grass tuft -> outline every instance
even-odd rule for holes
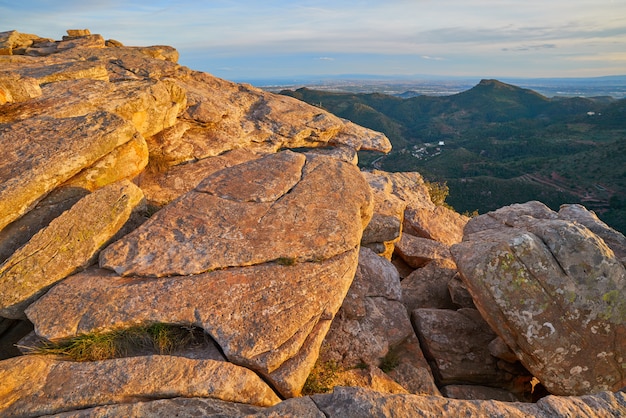
[[[197,342],[202,331],[194,327],[188,327],[159,323],[145,326],[137,326],[105,333],[95,333],[83,334],[64,341],[46,343],[31,350],[31,354],[39,354],[60,355],[75,361],[95,361],[134,355],[147,351],[155,352],[161,354],[170,354],[175,350],[183,348]]]

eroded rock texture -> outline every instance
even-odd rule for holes
[[[626,301],[623,296],[626,289],[626,270],[615,253],[602,238],[580,223],[570,220],[566,214],[557,214],[536,201],[527,204],[510,206],[476,218],[469,222],[463,242],[452,247],[452,251],[463,279],[477,307],[490,325],[513,350],[524,365],[554,394],[569,395],[590,393],[606,390],[617,390],[626,385],[624,359],[626,352]]]

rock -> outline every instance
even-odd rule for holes
[[[495,357],[503,360],[510,363],[514,363],[518,360],[515,354],[506,344],[499,336],[489,343],[488,348],[491,355]]]
[[[137,135],[133,139],[118,147],[75,176],[64,183],[61,187],[84,189],[90,191],[94,191],[107,185],[121,180],[132,179],[136,176],[141,173],[148,163],[148,149],[143,136]]]
[[[562,205],[558,213],[558,217],[565,220],[577,222],[583,225],[600,238],[611,248],[617,257],[621,260],[623,264],[626,264],[626,237],[619,232],[611,228],[599,219],[594,212],[587,210],[584,206],[575,204],[569,204],[567,205]]]
[[[61,81],[48,84],[43,87],[41,97],[13,105],[0,116],[0,123],[29,119],[36,119],[36,115],[44,115],[55,118],[65,118],[84,115],[101,110],[117,114],[131,123],[143,137],[149,137],[174,124],[178,114],[185,105],[185,92],[172,81],[122,81],[114,83],[85,79],[77,80]]]
[[[81,37],[91,35],[91,33],[89,29],[69,29],[66,31],[69,37]]]
[[[45,227],[54,219],[70,208],[82,198],[89,194],[89,191],[81,188],[61,187],[55,189],[38,203],[35,207],[23,216],[10,224],[0,231],[0,264],[13,254],[14,252],[25,244],[39,231]]]
[[[27,310],[27,315],[34,324],[37,334],[52,341],[94,331],[104,331],[128,327],[133,325],[154,322],[194,325],[203,328],[220,346],[230,361],[263,373],[285,396],[297,396],[317,357],[317,352],[336,312],[339,308],[352,280],[357,263],[357,251],[353,250],[325,261],[299,263],[289,266],[272,263],[256,266],[218,270],[200,275],[153,279],[119,277],[105,270],[92,269],[72,276],[51,289],[47,294]],[[49,314],[50,310],[60,310],[53,318]],[[288,379],[294,376],[302,379],[293,382]],[[285,369],[292,372],[284,376]]]
[[[0,266],[0,316],[19,319],[23,316],[23,311],[52,285],[73,273],[82,269],[94,262],[99,250],[119,231],[130,218],[133,210],[142,202],[143,196],[141,190],[129,182],[120,182],[101,189],[85,197],[31,238],[29,242],[17,251]]]
[[[421,175],[416,172],[402,172],[390,173],[377,170],[373,170],[366,175],[372,188],[391,194],[405,202],[407,207],[418,208],[427,208],[434,209],[435,206],[430,199],[428,189]]]
[[[452,301],[456,306],[458,308],[470,308],[475,309],[476,307],[473,301],[472,297],[467,288],[457,273],[448,283],[448,290]]]
[[[407,390],[397,383],[390,377],[377,367],[373,366],[368,366],[370,367],[359,369],[354,369],[348,370],[340,374],[337,382],[337,386],[343,386],[362,387],[374,390],[381,393],[408,393]]]
[[[484,216],[491,219],[491,229],[466,235],[463,243],[451,247],[461,276],[483,316],[497,333],[515,353],[525,367],[542,382],[551,393],[560,395],[593,393],[605,390],[617,390],[625,385],[623,356],[626,351],[626,300],[623,296],[626,286],[626,273],[624,267],[603,240],[581,224],[557,219],[557,214],[546,209],[536,210],[540,205],[532,202],[525,205],[516,205],[476,218],[478,224]]]
[[[23,77],[19,75],[6,72],[0,72],[0,105],[8,103],[26,101],[41,96],[42,92],[38,82],[34,79],[29,77]]]
[[[464,384],[495,385],[503,386],[511,382],[513,377],[505,371],[498,368],[496,359],[489,353],[488,345],[495,338],[495,334],[481,318],[477,311],[469,309],[463,309],[459,311],[436,309],[415,309],[412,314],[412,321],[421,343],[426,357],[434,364],[433,373],[441,385],[464,383]]]
[[[97,112],[77,117],[57,119],[45,117],[36,117],[8,125],[0,125],[0,143],[5,151],[3,158],[0,162],[0,230],[24,214],[53,189],[119,146],[134,138],[137,132],[132,126],[118,116],[103,112]]]
[[[378,366],[390,349],[405,340],[413,332],[409,318],[400,301],[401,293],[399,278],[397,272],[391,263],[366,248],[361,248],[359,258],[359,265],[353,282],[323,344],[320,362],[333,361],[348,370],[364,363],[369,365]]]
[[[0,55],[11,55],[15,53],[18,53],[30,46],[37,41],[42,41],[43,39],[36,35],[21,33],[15,30],[10,30],[12,31],[0,32]]]
[[[15,72],[24,77],[34,80],[40,85],[62,81],[83,79],[104,81],[109,82],[109,75],[104,64],[96,63],[89,61],[71,61],[45,65],[34,63],[30,65],[23,65],[17,66]],[[34,97],[42,96],[42,91],[41,93]]]
[[[406,202],[393,194],[393,187],[386,177],[384,177],[378,173],[366,172],[362,172],[371,187],[374,199],[374,213],[372,219],[364,231],[362,241],[362,245],[370,247],[379,254],[390,259],[393,252],[394,244],[399,240],[402,228],[402,222],[406,206]]]
[[[462,241],[463,235],[463,230],[469,218],[442,206],[436,206],[433,208],[414,208],[410,207],[406,209],[404,216],[404,221],[403,226],[404,232],[419,237],[426,238],[437,241],[449,246]]]
[[[361,248],[358,268],[353,282],[333,323],[322,345],[320,357],[318,361],[322,364],[332,363],[344,370],[349,370],[366,365],[373,367],[383,367],[391,373],[399,369],[393,376],[410,386],[406,389],[430,393],[437,392],[429,367],[419,347],[406,311],[400,302],[401,292],[398,273],[389,261],[377,255],[367,248]],[[348,384],[344,380],[339,379],[333,383],[337,385]],[[352,375],[350,375],[354,382],[366,383]]]
[[[449,283],[457,273],[456,266],[452,260],[446,259],[439,259],[432,261],[425,266],[415,270],[401,282],[402,292],[402,302],[409,313],[418,308],[457,309],[451,298],[448,286]]]
[[[203,179],[216,172],[225,168],[259,158],[264,155],[245,149],[236,149],[215,157],[210,157],[197,161],[170,167],[159,167],[155,157],[150,159],[150,166],[136,180],[138,185],[143,191],[148,202],[159,207],[164,206],[180,196],[194,189]]]
[[[178,398],[100,406],[98,407],[56,414],[53,418],[78,418],[133,417],[141,418],[156,417],[175,417],[179,418],[218,417],[222,418],[229,417],[239,418],[244,417],[278,417],[301,418],[326,418],[309,397],[300,397],[286,400],[271,407],[262,407],[239,403],[227,402],[216,399],[206,398]]]
[[[104,250],[100,257],[100,265],[124,275],[135,275],[155,277],[196,274],[227,267],[259,264],[276,260],[284,262],[323,260],[356,248],[360,241],[363,229],[371,217],[371,196],[368,187],[356,167],[328,157],[310,156],[289,152],[282,152],[222,170],[208,177],[195,189],[157,213],[140,228]]]
[[[124,403],[162,397],[206,397],[261,406],[272,406],[280,401],[273,391],[256,375],[249,370],[229,363],[210,360],[195,360],[170,356],[151,356],[126,358],[89,362],[58,361],[49,357],[32,355],[13,358],[0,362],[0,379],[3,383],[3,390],[0,394],[0,412],[9,416],[38,416],[115,403]]]
[[[410,393],[432,395],[441,395],[436,385],[429,365],[425,358],[416,335],[413,332],[409,337],[397,346],[393,348],[389,356],[384,360],[386,367],[392,369],[386,372],[393,380],[399,384]]]
[[[446,398],[461,399],[486,400],[495,400],[505,402],[519,402],[519,399],[512,393],[505,390],[491,387],[474,385],[447,385],[442,388],[442,393]]]
[[[525,417],[550,418],[560,416],[611,416],[616,417],[626,415],[626,394],[605,392],[595,396],[573,397],[562,398],[553,396],[540,399],[536,404],[478,400],[462,400],[450,399],[437,396],[420,396],[408,394],[385,394],[361,388],[336,387],[334,393],[311,396],[314,402],[326,417],[356,418],[365,417],[414,417],[418,416],[431,417],[447,416],[458,417]]]
[[[151,149],[172,165],[218,155],[230,150],[244,147],[266,152],[275,152],[283,148],[345,146],[360,150],[373,150],[389,152],[391,145],[384,135],[352,124],[316,107],[286,96],[269,93],[251,86],[238,84],[215,78],[206,73],[190,72],[176,79],[179,86],[187,92],[188,106],[177,125],[162,133],[156,138]]]
[[[434,260],[452,259],[448,246],[439,242],[424,238],[415,237],[408,234],[403,234],[401,238],[396,244],[396,253],[410,266],[417,269],[424,266]]]

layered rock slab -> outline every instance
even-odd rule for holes
[[[100,266],[109,270],[93,270],[73,276],[54,288],[26,312],[41,337],[56,340],[86,332],[108,330],[149,322],[192,324],[202,327],[217,341],[230,361],[249,367],[263,373],[285,397],[297,395],[316,359],[320,345],[351,284],[358,262],[358,248],[363,229],[371,217],[372,206],[370,189],[356,167],[329,157],[305,155],[286,151],[230,167],[212,174],[193,190],[161,210],[140,227],[100,253]],[[63,305],[62,317],[48,318],[47,311]]]
[[[160,211],[140,228],[107,248],[100,254],[100,265],[123,275],[135,275],[155,277],[196,274],[225,267],[252,265],[277,260],[288,262],[326,259],[355,248],[359,245],[363,229],[372,215],[372,200],[369,188],[356,167],[329,157],[304,155],[286,151],[225,169],[210,176],[193,190]]]
[[[194,360],[181,357],[163,356],[151,356],[124,358],[91,362],[58,361],[50,357],[30,355],[13,358],[0,362],[0,379],[3,383],[0,389],[0,414],[8,416],[33,417],[116,403],[126,403],[148,399],[180,397],[205,397],[269,407],[281,401],[272,390],[252,371],[230,363],[211,360]]]
[[[138,133],[132,125],[118,116],[104,112],[95,112],[82,116],[66,118],[34,117],[28,120],[6,125],[0,124],[0,145],[4,152],[3,157],[0,161],[0,229],[17,219],[31,208],[48,193],[56,187],[116,148],[134,138]]]
[[[579,223],[559,219],[559,215],[536,201],[523,205],[515,205],[472,219],[468,224],[463,242],[451,248],[462,278],[482,315],[492,328],[516,354],[524,366],[545,385],[551,393],[561,395],[577,395],[609,390],[618,390],[626,384],[626,368],[624,360],[626,353],[626,270],[615,254],[601,238]]]
[[[132,211],[143,202],[143,194],[139,188],[127,181],[112,184],[84,197],[69,210],[65,212],[36,234],[0,266],[0,316],[11,318],[22,318],[25,308],[47,290],[50,286],[71,274],[93,263],[100,249],[109,242],[131,217]]]

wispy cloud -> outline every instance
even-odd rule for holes
[[[432,71],[451,73],[462,70],[475,72],[500,71],[509,75],[521,75],[535,65],[548,70],[548,66],[538,64],[551,54],[549,71],[575,71],[587,61],[610,60],[617,63],[626,41],[626,1],[600,0],[524,0],[390,0],[383,2],[356,0],[270,0],[262,2],[247,0],[215,0],[208,2],[185,0],[71,0],[63,1],[35,0],[0,0],[0,31],[14,29],[49,37],[60,37],[67,28],[86,28],[129,45],[168,44],[178,48],[183,58],[202,52],[202,57],[193,57],[195,63],[202,59],[215,70],[223,67],[259,69],[261,65],[269,66],[279,61],[271,57],[291,57],[289,71],[306,71],[315,58],[319,64],[335,60],[333,66],[354,65],[354,71],[391,71],[392,66],[419,73],[421,65]],[[241,63],[248,59],[250,65],[230,65],[235,58]],[[358,60],[344,59],[347,55],[360,56]],[[579,60],[566,59],[572,54],[578,54]],[[264,56],[268,58],[254,63],[250,60]],[[275,64],[275,71],[288,71]]]

